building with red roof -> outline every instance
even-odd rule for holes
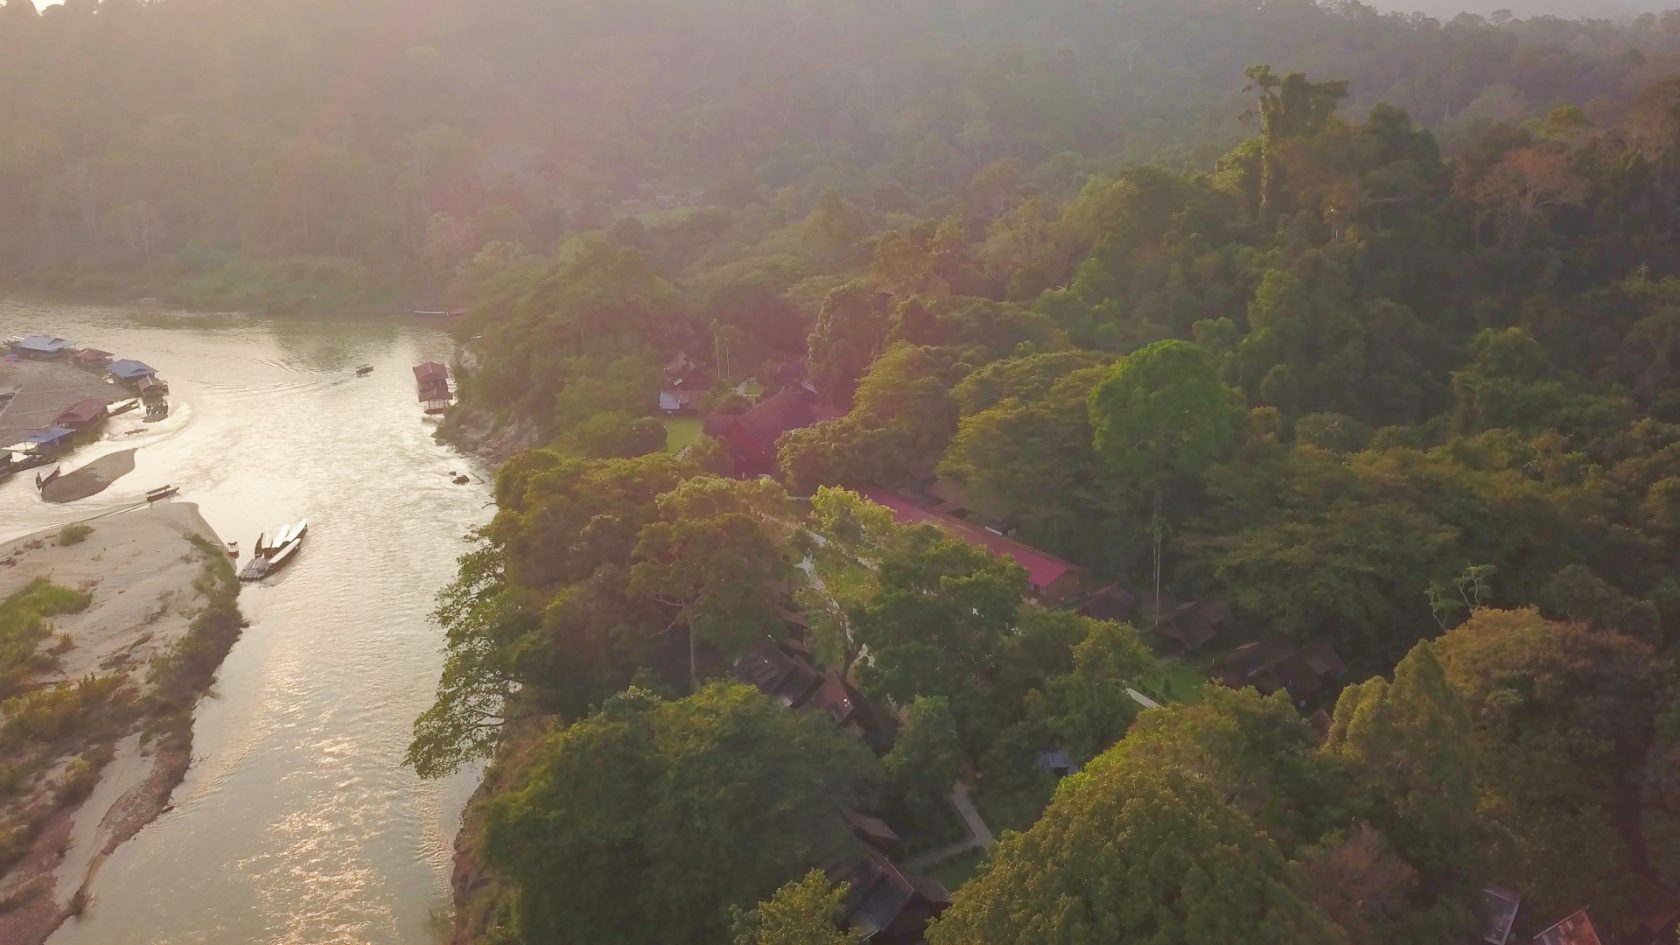
[[[56,418],[55,423],[79,432],[83,432],[95,428],[108,418],[108,407],[105,401],[97,399],[85,399],[68,408]]]
[[[929,509],[898,493],[868,489],[861,493],[871,501],[888,509],[896,521],[904,525],[934,525],[970,545],[984,549],[997,556],[1012,560],[1025,570],[1035,598],[1047,604],[1063,604],[1085,593],[1088,572],[1079,566],[991,530]]]

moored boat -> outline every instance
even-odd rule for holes
[[[165,485],[149,490],[146,494],[146,502],[151,503],[156,502],[177,495],[180,491],[179,487],[171,485]]]
[[[362,364],[356,370],[356,374],[358,377],[369,376],[374,370],[374,366],[370,364]]]
[[[268,574],[275,573],[288,564],[295,558],[301,547],[302,538],[295,538],[271,556],[268,560]]]

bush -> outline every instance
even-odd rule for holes
[[[0,731],[0,745],[12,746],[33,743],[46,743],[69,735],[84,727],[85,722],[127,702],[123,678],[117,676],[97,677],[89,675],[75,684],[35,691],[0,703],[0,713],[7,719]]]
[[[71,546],[83,542],[95,529],[91,526],[79,523],[63,526],[58,537],[58,545],[63,546]]]
[[[79,612],[89,605],[91,597],[86,593],[54,584],[46,578],[38,578],[0,603],[0,697],[10,690],[35,663],[37,645],[54,631],[48,618],[61,614]]]
[[[100,770],[84,758],[78,758],[70,765],[55,791],[56,802],[61,806],[67,806],[81,801],[90,795],[99,781]]]

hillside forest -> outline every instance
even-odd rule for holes
[[[1492,899],[1516,897],[1515,942],[1584,909],[1605,942],[1672,941],[1680,864],[1680,16],[1620,21],[1385,15],[1356,2],[714,3],[75,0],[42,13],[10,0],[0,16],[0,90],[47,72],[63,81],[7,96],[0,162],[3,276],[21,285],[305,311],[423,298],[460,309],[459,400],[441,435],[500,459],[494,517],[437,601],[448,657],[434,706],[417,720],[407,762],[430,777],[489,762],[465,821],[453,936],[460,942],[792,945],[897,940],[950,944],[1463,942],[1482,936]],[[860,897],[896,875],[928,913],[885,927]],[[1242,663],[1260,649],[1298,656],[1278,685],[1250,684]],[[997,834],[989,849],[944,856],[966,836],[967,806]],[[1045,560],[1084,577],[1084,593],[1061,597],[1039,568]],[[1186,644],[1184,614],[1209,615],[1209,634]],[[929,526],[935,499],[964,518]]]

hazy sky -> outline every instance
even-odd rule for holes
[[[1433,16],[1450,18],[1460,12],[1470,12],[1485,15],[1506,8],[1519,16],[1552,15],[1572,18],[1589,17],[1600,18],[1624,16],[1680,8],[1680,0],[1368,0],[1375,7],[1409,12],[1420,10]]]

